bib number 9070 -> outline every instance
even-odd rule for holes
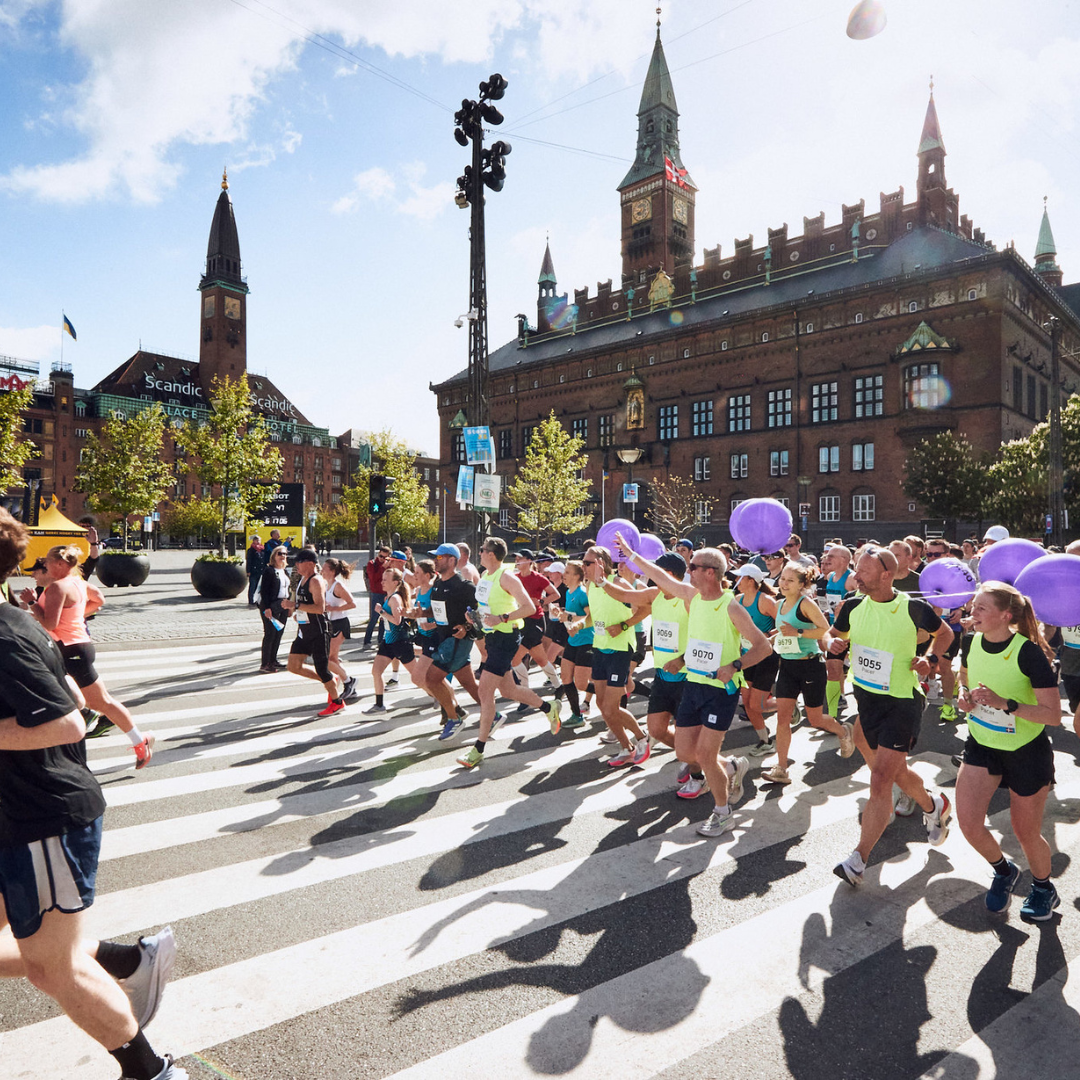
[[[689,672],[710,678],[715,678],[718,671],[722,664],[722,644],[693,638],[688,641],[684,659]]]

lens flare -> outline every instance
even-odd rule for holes
[[[846,31],[848,37],[857,40],[864,40],[875,36],[883,31],[886,25],[887,19],[883,4],[878,0],[862,0],[852,10],[849,16]]]
[[[669,320],[672,326],[676,326],[681,325],[684,320],[684,316],[682,312],[678,311],[671,311],[669,315]]]
[[[920,376],[909,390],[907,396],[907,404],[909,408],[925,410],[934,409],[947,405],[951,398],[951,388],[948,382],[943,376],[937,375]]]

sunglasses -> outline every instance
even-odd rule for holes
[[[948,553],[943,551],[928,551],[926,555],[927,560],[928,560],[946,557]]]
[[[877,559],[886,570],[892,573],[892,569],[888,565],[882,557],[884,550],[876,547],[867,547],[864,552],[866,554]],[[887,552],[891,555],[893,553]]]
[[[590,560],[585,559],[587,560],[583,560],[583,565],[588,566],[595,565],[598,561],[594,559]]]
[[[719,567],[711,564],[704,564],[692,562],[689,565],[689,570],[699,570],[708,569],[719,570]]]

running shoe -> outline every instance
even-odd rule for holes
[[[1009,903],[1012,892],[1020,876],[1021,871],[1015,863],[1010,860],[1007,864],[1007,873],[1003,875],[994,872],[990,888],[985,895],[985,903],[988,910],[992,912],[1000,912],[1006,909]]]
[[[464,721],[460,716],[453,719],[447,720],[443,727],[441,732],[437,738],[441,741],[446,741],[456,735],[463,725]]]
[[[759,778],[765,783],[785,785],[791,783],[791,779],[787,770],[777,765],[772,768],[761,773]]]
[[[391,686],[398,685],[398,678],[393,675],[385,681],[385,686]]]
[[[572,713],[562,725],[564,728],[571,729],[579,728],[584,726],[586,722],[583,716],[579,713]]]
[[[331,716],[345,709],[345,704],[343,700],[330,700],[326,706],[317,714],[320,717],[326,717]]]
[[[265,674],[276,673],[276,668],[272,666],[264,665],[258,669],[259,673]]]
[[[840,749],[840,757],[845,759],[850,758],[853,754],[855,749],[855,745],[852,725],[848,723],[840,724],[841,730],[839,735]]]
[[[107,735],[115,728],[115,724],[105,716],[98,714],[93,714],[96,719],[92,719],[87,725],[86,739],[96,739]]]
[[[696,778],[688,774],[687,780],[677,789],[676,796],[685,799],[693,799],[708,791],[708,783],[705,777]]]
[[[120,986],[128,996],[134,1016],[140,1029],[145,1028],[155,1016],[161,1001],[165,985],[170,976],[176,953],[176,944],[171,926],[167,926],[154,936],[140,938],[138,943],[141,951],[139,965],[131,975],[118,981]]]
[[[493,736],[496,731],[502,726],[506,718],[501,712],[496,712],[492,722],[489,734],[489,738]]]
[[[604,744],[612,744],[617,742],[617,738],[613,732],[610,729],[606,728],[599,736],[599,741]]]
[[[963,763],[963,759],[961,755],[955,754],[950,757],[951,762],[955,767],[959,769]]]
[[[766,757],[776,752],[775,744],[773,739],[760,741],[753,747],[748,750],[749,756],[757,758]]]
[[[649,757],[651,753],[651,745],[648,737],[644,737],[636,741],[633,748],[632,764],[639,765],[645,762]]]
[[[959,719],[958,712],[955,706],[950,704],[943,704],[940,709],[940,721],[943,723],[955,723]]]
[[[151,759],[155,742],[155,735],[149,732],[144,739],[137,745],[133,747],[136,759],[135,770],[140,770],[148,764]]]
[[[557,735],[561,728],[560,712],[561,710],[559,699],[553,699],[545,705],[544,710],[548,718],[550,730],[552,735]]]
[[[466,753],[457,758],[457,763],[465,768],[470,769],[478,766],[482,764],[484,760],[484,754],[478,751],[474,745],[468,749]]]
[[[387,713],[388,710],[385,705],[376,703],[363,710],[363,715],[379,715]]]
[[[616,754],[607,760],[608,767],[618,768],[631,765],[633,762],[635,751],[633,744],[630,748],[622,749]]]
[[[186,1070],[175,1064],[170,1054],[163,1054],[164,1066],[163,1070],[152,1079],[155,1080],[189,1080],[189,1075]]]
[[[896,816],[905,818],[913,815],[918,805],[912,797],[902,791],[897,798],[894,807],[894,812]]]
[[[795,706],[790,723],[790,729],[793,731],[803,723],[805,719],[804,711],[797,705]]]
[[[522,716],[532,711],[533,707],[525,703],[522,703],[517,706],[510,715],[515,716]]]
[[[730,811],[724,816],[714,810],[707,820],[697,826],[696,831],[698,835],[709,837],[719,836],[729,831],[734,826],[734,816]]]
[[[743,782],[749,767],[749,760],[742,756],[731,759],[734,769],[734,773],[729,779],[729,795],[728,799],[729,805],[734,805],[741,801],[744,793]]]
[[[834,874],[855,888],[862,884],[865,865],[861,856],[857,851],[853,851],[849,856],[834,867]]]
[[[1023,922],[1037,922],[1046,921],[1050,919],[1054,910],[1060,906],[1060,898],[1056,889],[1052,884],[1047,888],[1033,884],[1028,895],[1021,908],[1020,915]]]
[[[342,697],[347,698],[359,695],[356,692],[357,680],[355,677],[348,677],[343,685]]]
[[[676,781],[677,787],[681,787],[691,778],[692,772],[690,765],[679,761],[679,767],[677,772]]]
[[[933,809],[928,813],[922,814],[927,833],[928,842],[935,847],[941,846],[945,841],[948,835],[948,822],[952,812],[951,804],[943,792],[933,797]]]

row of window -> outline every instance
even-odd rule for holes
[[[874,467],[874,442],[860,442],[851,445],[851,472],[873,471]],[[839,444],[818,447],[818,473],[834,473],[840,471],[840,448]],[[769,476],[774,477],[789,476],[790,452],[785,449],[769,451]],[[750,454],[743,452],[730,453],[730,477],[735,480],[748,478]],[[693,476],[695,481],[703,482],[711,480],[711,456],[702,455],[694,458]]]
[[[876,510],[876,498],[874,494],[862,494],[852,496],[852,522],[871,522],[875,520]],[[819,499],[819,522],[824,523],[835,523],[840,521],[841,495],[821,495]],[[712,524],[713,502],[707,499],[700,499],[695,501],[695,520],[698,525]],[[745,500],[733,497],[730,501],[730,511],[733,512],[738,505]],[[777,499],[786,506],[789,501],[785,498]]]

